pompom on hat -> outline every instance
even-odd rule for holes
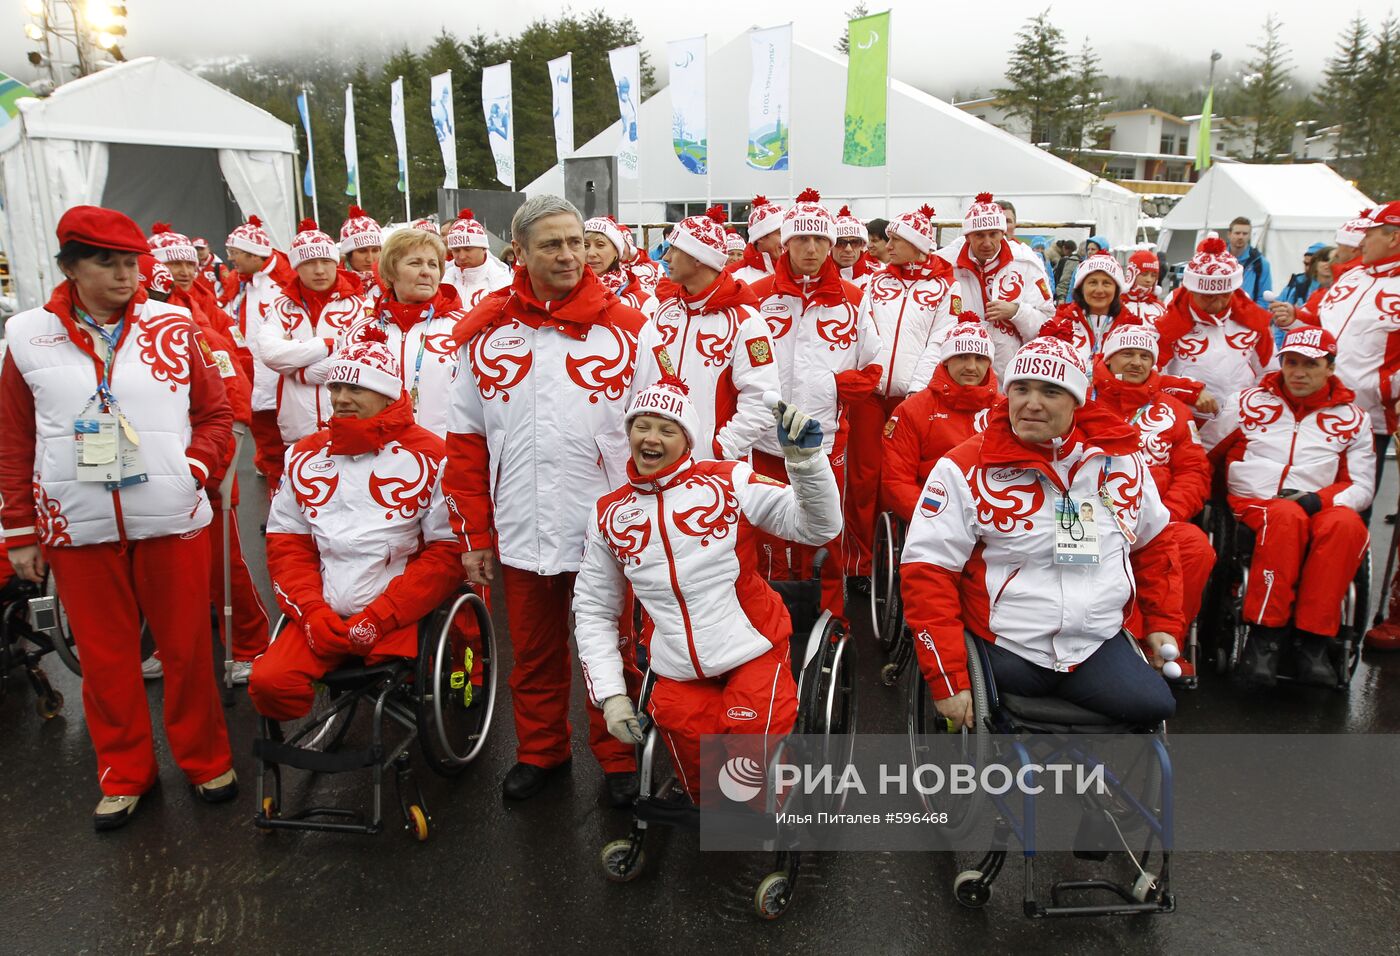
[[[836,215],[835,220],[837,240],[846,239],[855,239],[864,244],[868,243],[868,232],[863,222],[854,216],[847,205],[843,205]]]
[[[915,211],[903,214],[890,221],[886,228],[886,236],[896,236],[914,246],[917,250],[926,255],[932,251],[936,243],[936,233],[933,220],[937,213],[931,205],[925,204]]]
[[[962,230],[963,235],[976,231],[996,230],[1005,232],[1007,225],[1005,210],[995,203],[992,193],[984,192],[977,195],[965,214]]]
[[[703,265],[718,271],[725,267],[728,255],[727,238],[724,228],[726,209],[720,205],[714,205],[702,215],[689,217],[676,224],[672,229],[667,240],[673,247],[691,256]]]
[[[312,260],[325,259],[336,263],[339,258],[339,249],[330,236],[320,230],[314,219],[306,218],[299,223],[298,232],[293,240],[288,253],[290,264],[295,267]]]
[[[387,343],[387,337],[381,329],[371,327],[363,330],[357,339],[344,345],[331,359],[326,380],[326,386],[338,383],[355,385],[396,400],[404,393],[403,384],[399,376],[398,364]]]
[[[465,248],[476,248],[489,249],[489,242],[486,230],[475,218],[471,208],[463,208],[458,212],[458,216],[449,228],[445,240],[448,249]]]
[[[1230,294],[1243,286],[1243,268],[1235,257],[1229,253],[1226,243],[1218,234],[1212,232],[1198,245],[1196,254],[1186,264],[1182,285],[1190,292],[1206,295]]]
[[[1046,382],[1063,388],[1073,396],[1078,406],[1085,403],[1089,382],[1088,371],[1074,343],[1073,322],[1057,310],[1057,315],[1043,324],[1038,337],[1023,345],[1016,353],[1008,367],[1003,380],[1008,391],[1013,382],[1026,380]]]
[[[226,241],[227,248],[236,249],[255,256],[267,257],[272,255],[273,249],[271,241],[258,216],[250,215],[246,221],[231,232]]]
[[[630,430],[633,420],[643,415],[650,415],[669,420],[678,424],[686,435],[690,449],[696,448],[700,425],[700,420],[686,385],[679,378],[664,372],[660,381],[640,391],[629,408],[625,418],[625,429]]]
[[[783,213],[780,229],[781,242],[785,245],[793,237],[808,235],[826,238],[834,244],[837,237],[836,219],[822,203],[818,191],[809,187],[799,193],[793,206]]]
[[[784,210],[776,204],[769,202],[765,196],[759,195],[752,200],[748,222],[749,222],[748,236],[749,242],[753,242],[771,233],[780,229],[783,220]]]
[[[340,252],[345,255],[356,249],[382,246],[382,229],[379,223],[372,218],[357,204],[349,207],[347,218],[340,228],[339,237]]]

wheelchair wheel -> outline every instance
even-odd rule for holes
[[[908,668],[907,730],[912,766],[928,762],[932,747],[929,737],[954,733],[960,735],[959,749],[961,762],[980,767],[988,761],[988,721],[990,713],[988,685],[980,654],[974,642],[980,639],[968,634],[966,638],[967,667],[973,700],[974,728],[951,728],[947,719],[938,714],[928,686],[917,663]],[[919,794],[926,812],[947,812],[948,824],[941,828],[951,842],[969,835],[978,824],[978,811],[985,796],[981,788],[974,788],[974,792],[965,798],[941,798],[945,801],[934,807],[930,795]]]
[[[466,590],[428,617],[421,626],[415,695],[420,745],[431,768],[441,776],[455,776],[481,753],[487,740],[496,701],[496,639],[489,612],[481,596]],[[467,620],[476,625],[480,646],[470,646],[462,638],[461,621]]]
[[[1338,641],[1334,660],[1339,676],[1339,690],[1348,686],[1360,662],[1362,647],[1362,639],[1368,627],[1372,568],[1372,554],[1368,547],[1351,585],[1343,611],[1342,632]]]
[[[824,611],[809,636],[808,661],[798,675],[798,715],[795,732],[805,734],[854,734],[856,722],[856,706],[854,665],[855,651],[845,624]]]
[[[62,601],[58,600],[52,572],[45,577],[44,594],[55,598],[58,618],[58,631],[52,642],[54,652],[59,659],[74,675],[82,677],[82,670],[78,651]],[[155,653],[155,644],[148,625],[143,617],[141,624],[141,658],[143,663]]]
[[[902,603],[899,592],[898,566],[901,537],[897,519],[891,512],[882,512],[878,518],[872,551],[872,574],[870,592],[871,620],[872,631],[882,650],[889,651],[898,637],[902,619]]]
[[[754,907],[756,915],[765,920],[776,920],[786,911],[791,900],[790,881],[786,872],[778,871],[769,874],[759,884],[754,895]]]
[[[612,882],[622,883],[634,881],[641,873],[645,864],[645,853],[640,847],[636,847],[634,857],[634,840],[624,838],[612,841],[605,845],[600,854],[600,859],[606,878]]]

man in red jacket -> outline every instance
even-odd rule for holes
[[[1182,610],[1187,627],[1198,614],[1216,556],[1204,531],[1191,521],[1201,510],[1210,493],[1212,471],[1207,455],[1197,436],[1190,408],[1165,390],[1162,375],[1153,368],[1157,352],[1157,335],[1151,327],[1143,325],[1137,316],[1129,313],[1106,337],[1101,359],[1093,367],[1097,404],[1136,426],[1141,434],[1143,454],[1171,520],[1162,534],[1175,543],[1181,556],[1183,585]],[[1182,660],[1183,676],[1191,677],[1189,660]]]
[[[884,427],[884,460],[881,475],[881,506],[896,513],[906,524],[911,520],[925,481],[939,459],[984,427],[988,410],[1000,399],[992,369],[992,343],[976,313],[964,312],[942,346],[942,360],[928,386],[901,402]]]
[[[540,196],[523,203],[512,220],[513,247],[519,264],[513,285],[488,294],[458,325],[453,334],[460,349],[458,372],[450,398],[444,489],[453,526],[465,550],[462,563],[472,584],[490,585],[494,572],[493,549],[499,554],[514,661],[510,681],[517,739],[517,762],[503,781],[505,797],[522,801],[539,793],[552,774],[569,766],[571,665],[569,616],[573,583],[582,558],[588,524],[596,500],[623,483],[628,452],[622,425],[644,316],[619,302],[584,265],[583,221],[575,206],[556,196]],[[590,744],[605,774],[607,799],[615,806],[626,806],[636,796],[635,753],[609,733],[601,711],[589,706]]]

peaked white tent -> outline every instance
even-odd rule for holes
[[[791,173],[755,170],[746,165],[748,89],[752,72],[749,35],[745,33],[708,55],[708,177],[689,172],[678,159],[672,141],[671,95],[664,88],[642,104],[639,122],[640,180],[620,180],[620,216],[631,222],[662,222],[667,202],[745,201],[760,193],[778,202],[811,185],[835,208],[845,201],[863,219],[902,213],[930,201],[942,220],[959,220],[974,196],[983,190],[1014,202],[1022,221],[1082,222],[1118,245],[1132,243],[1139,213],[1139,199],[1129,191],[1060,159],[930,95],[894,79],[888,101],[888,168],[858,168],[841,164],[847,67],[845,59],[794,42],[792,47],[790,139]],[[574,157],[606,156],[615,153],[620,137],[620,121],[575,150]],[[564,192],[563,170],[556,165],[524,188],[527,195]]]
[[[1188,260],[1207,230],[1215,230],[1225,237],[1231,220],[1242,215],[1252,220],[1253,243],[1270,263],[1275,292],[1281,288],[1291,274],[1301,270],[1303,251],[1314,242],[1332,243],[1337,227],[1375,203],[1330,168],[1322,163],[1278,165],[1231,163],[1212,165],[1163,220],[1158,246],[1171,264]]]
[[[292,238],[296,201],[293,168],[295,145],[292,127],[232,94],[162,59],[141,58],[65,84],[46,99],[20,99],[17,119],[0,128],[0,230],[21,309],[40,304],[57,281],[55,225],[67,207],[84,204],[106,205],[128,213],[146,230],[157,219],[170,220],[179,231],[207,237],[216,249],[244,213],[260,215],[276,245],[285,248]]]

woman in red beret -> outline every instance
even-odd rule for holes
[[[232,800],[238,789],[210,658],[210,505],[203,487],[216,485],[228,462],[232,415],[217,363],[190,315],[150,299],[138,283],[138,258],[148,248],[143,233],[127,216],[112,210],[83,205],[68,210],[58,222],[58,263],[66,278],[44,306],[20,313],[6,322],[8,348],[0,374],[0,518],[14,571],[37,584],[50,566],[87,676],[82,685],[84,712],[97,757],[102,798],[93,817],[98,831],[123,826],[159,775],[140,666],[141,619],[147,621],[165,670],[164,717],[169,748],[198,797],[210,803]]]

